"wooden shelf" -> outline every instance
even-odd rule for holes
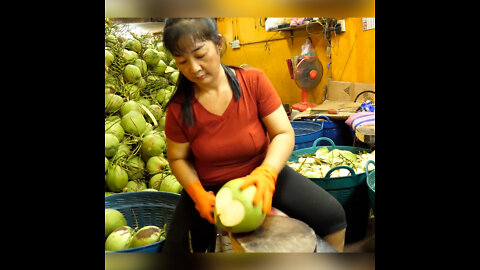
[[[286,31],[303,30],[304,30],[308,27],[322,26],[320,23],[316,22],[307,22],[307,23],[297,26],[281,28],[279,29],[272,29],[266,32]]]
[[[293,32],[297,30],[306,30],[308,26],[309,27],[315,27],[319,26],[324,27],[318,22],[307,22],[301,25],[291,27],[287,27],[278,29],[272,29],[266,32],[273,32],[286,31],[290,31],[291,41],[293,45],[294,40],[293,42],[294,37]]]

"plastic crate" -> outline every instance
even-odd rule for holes
[[[140,191],[138,192],[121,193],[110,195],[105,198],[105,208],[111,208],[120,211],[124,216],[127,222],[127,225],[133,228],[137,227],[137,221],[138,223],[138,229],[148,225],[154,225],[163,228],[164,224],[170,225],[180,194],[158,191]],[[156,243],[140,247],[122,250],[120,251],[105,251],[105,253],[152,253],[161,252],[164,240]]]
[[[295,134],[295,143],[294,150],[311,147],[316,139],[323,137],[323,122],[319,123],[315,121],[291,121],[291,124],[294,130]]]

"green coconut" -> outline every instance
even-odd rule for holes
[[[262,212],[262,204],[254,205],[253,203],[253,199],[256,192],[256,186],[252,185],[240,191],[240,185],[244,182],[244,178],[239,178],[230,181],[223,185],[221,189],[218,192],[215,199],[214,216],[215,223],[219,228],[232,233],[240,233],[253,231],[262,224],[266,216],[266,214]]]
[[[155,49],[160,52],[166,52],[167,50],[164,46],[164,42],[162,41],[160,41],[155,45]]]
[[[126,171],[121,166],[117,165],[113,165],[108,168],[105,180],[107,186],[110,191],[115,192],[121,192],[128,182],[128,175]]]
[[[151,188],[157,190],[157,191],[160,190],[160,186],[162,181],[164,177],[164,174],[160,173],[152,176],[149,181],[149,188]]]
[[[107,113],[111,113],[115,112],[120,109],[124,101],[122,97],[118,95],[114,94],[106,94],[105,97],[105,110]]]
[[[133,181],[128,181],[128,182],[124,189],[123,188],[123,192],[136,192],[141,191],[147,189],[147,187],[145,183],[141,181],[135,181],[131,180]]]
[[[176,71],[172,73],[171,74],[168,79],[169,79],[169,82],[174,85],[176,84],[179,76],[179,72],[177,71]]]
[[[145,131],[146,127],[146,121],[142,114],[142,113],[139,112],[134,110],[129,112],[122,117],[121,124],[125,132],[138,136],[139,136]]]
[[[106,173],[108,169],[109,161],[107,157],[105,157],[105,173]]]
[[[130,150],[130,146],[124,142],[121,142],[119,145],[117,152],[113,159],[117,159],[121,157],[124,157],[129,155],[131,151]]]
[[[161,172],[167,165],[168,167],[168,161],[164,158],[160,156],[153,156],[149,158],[146,165],[146,168],[149,174],[157,174]]]
[[[105,250],[110,251],[117,251],[124,250],[129,248],[134,236],[134,231],[131,227],[127,226],[123,226],[116,229],[110,233],[105,242]]]
[[[162,117],[163,113],[162,107],[158,105],[154,104],[152,104],[147,107],[153,115],[157,121]]]
[[[126,164],[127,168],[127,173],[130,180],[135,180],[143,178],[143,177],[145,173],[145,163],[141,158],[141,157],[137,155],[132,157],[128,160]]]
[[[150,48],[146,50],[145,51],[143,54],[143,59],[147,64],[148,65],[153,67],[157,65],[160,60],[160,56],[158,51],[154,49]]]
[[[137,53],[140,53],[141,49],[141,44],[138,40],[132,39],[128,39],[125,43],[125,48],[129,50],[134,51]]]
[[[160,186],[159,191],[162,191],[174,193],[179,193],[182,191],[183,187],[178,181],[174,175],[168,175],[162,180]]]
[[[133,62],[133,66],[134,65],[138,67],[140,71],[142,76],[144,76],[147,72],[148,68],[147,70],[147,65],[145,61],[141,59],[137,59]]]
[[[151,71],[155,74],[159,75],[163,75],[168,66],[163,60],[159,60],[157,64],[156,65],[152,67]]]
[[[115,59],[113,54],[108,50],[105,50],[105,65],[107,65],[107,67],[111,67],[110,66],[114,60]]]
[[[119,141],[117,137],[115,135],[107,133],[105,133],[105,156],[108,157],[113,157],[116,153],[118,149],[119,145]]]
[[[124,76],[125,81],[129,83],[136,83],[142,76],[140,69],[136,66],[132,64],[130,64],[126,66],[123,74]]]
[[[164,150],[166,145],[164,139],[158,134],[153,133],[148,135],[143,138],[142,142],[141,151],[145,154],[149,156],[159,156]]]
[[[145,89],[147,85],[147,82],[146,81],[142,76],[135,84],[140,90]]]
[[[133,63],[135,60],[139,58],[137,53],[136,52],[125,49],[124,48],[123,54],[122,56],[125,62],[129,64]]]
[[[105,133],[111,134],[116,136],[119,142],[123,140],[125,132],[122,127],[120,123],[120,118],[119,120],[113,121],[106,121],[105,124]]]
[[[111,232],[120,227],[123,226],[127,225],[126,219],[125,218],[121,212],[115,209],[106,208],[105,211],[105,238],[107,238]]]
[[[125,102],[122,106],[120,110],[120,114],[123,116],[127,114],[129,112],[133,110],[140,112],[142,112],[142,110],[140,106],[137,102],[133,100],[128,100],[130,101]]]
[[[158,90],[156,95],[156,99],[159,104],[163,104],[167,102],[165,101],[168,101],[167,96],[168,98],[168,92],[167,90],[163,88]]]

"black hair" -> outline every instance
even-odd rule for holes
[[[205,41],[210,40],[216,45],[220,45],[220,40],[216,20],[213,18],[167,18],[165,21],[163,36],[163,41],[165,48],[175,56],[183,55],[183,49],[178,42],[180,38],[187,35],[191,36],[194,41]],[[192,106],[192,99],[194,95],[194,84],[189,80],[180,72],[174,92],[170,100],[167,102],[166,107],[174,100],[180,97],[179,102],[181,102],[181,116],[184,122],[188,126],[194,126],[194,120]],[[232,66],[227,66],[221,63],[233,92],[233,96],[236,102],[240,98],[242,94],[239,83],[234,72],[231,71],[230,68],[237,69],[240,67]]]

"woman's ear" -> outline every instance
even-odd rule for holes
[[[227,46],[225,38],[220,34],[218,34],[218,42],[217,46],[221,57],[222,55],[223,57],[223,55],[225,51]]]

